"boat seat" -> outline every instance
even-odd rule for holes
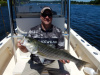
[[[30,29],[31,28],[37,25],[41,24],[41,22],[40,18],[17,18],[16,21],[17,26],[18,34],[27,34],[27,33]],[[54,25],[58,27],[63,31],[64,31],[64,26],[65,18],[64,17],[61,17],[57,18],[53,18],[52,23]]]

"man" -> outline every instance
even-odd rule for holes
[[[64,49],[64,37],[62,35],[62,31],[58,28],[53,25],[52,24],[52,9],[49,7],[44,7],[41,11],[40,20],[41,18],[41,24],[34,27],[29,30],[28,36],[32,38],[34,38],[43,43],[55,48]],[[51,75],[67,75],[68,73],[69,72],[65,71],[62,63],[66,63],[65,62],[64,60],[56,61],[54,60],[44,59],[43,63],[41,60],[41,57],[39,57],[33,54],[31,54],[31,58],[29,62],[27,63],[25,68],[22,74],[23,75],[40,75],[43,70],[44,70],[44,69],[49,71],[47,72]],[[20,41],[18,44],[18,48],[19,47],[21,51],[26,52],[28,52],[27,48],[21,45]]]

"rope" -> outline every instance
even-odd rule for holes
[[[0,9],[3,22],[4,26],[5,34],[8,35],[9,33],[10,32],[6,32],[6,29],[4,20],[2,11],[1,7],[1,3],[0,5]]]

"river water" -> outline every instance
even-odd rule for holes
[[[71,7],[71,28],[74,30],[88,42],[93,46],[100,50],[100,5],[76,5],[72,4]],[[1,11],[2,8],[3,17],[4,17],[5,27],[7,32],[11,32],[10,31],[9,16],[7,6],[2,6],[4,7],[1,7],[0,11]],[[1,40],[6,36],[5,33],[4,25],[2,20],[2,16],[0,12],[0,39]]]

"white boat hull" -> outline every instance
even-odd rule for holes
[[[29,53],[25,53],[21,52],[18,48],[16,52],[17,56],[17,63],[15,64],[13,53],[13,48],[10,36],[9,38],[6,38],[1,41],[3,43],[0,47],[0,75],[21,75],[22,72],[24,68],[26,63],[30,58],[30,53],[28,52]],[[71,28],[70,43],[71,41],[70,49],[70,53],[76,57],[80,59],[84,60],[90,63],[91,64],[87,65],[86,66],[94,69],[95,71],[98,70],[98,74],[96,75],[99,75],[100,73],[100,51],[96,49],[96,48],[92,46],[81,37],[74,31]],[[83,71],[84,67],[83,67],[81,71],[78,70],[76,66],[73,62],[68,63],[70,64],[65,64],[66,68],[67,68],[71,75],[88,75]],[[67,36],[65,36],[65,40],[66,38],[65,43],[66,41],[65,46],[66,50],[67,48]],[[17,44],[17,40],[15,38],[15,44]],[[97,53],[99,55],[97,55],[93,53]]]

